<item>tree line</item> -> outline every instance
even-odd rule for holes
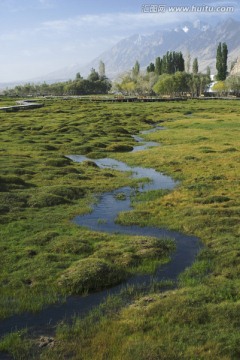
[[[81,76],[79,72],[76,75],[75,79],[64,82],[57,82],[52,84],[48,84],[45,82],[42,84],[32,84],[28,83],[24,85],[19,85],[12,89],[7,89],[3,94],[10,96],[53,96],[74,95],[107,94],[111,88],[112,85],[110,80],[106,77],[105,72],[105,67],[104,63],[100,60],[99,67],[99,72],[92,68],[89,75],[86,80]]]
[[[107,94],[112,87],[114,93],[119,92],[126,95],[159,95],[180,96],[188,94],[193,97],[197,97],[202,95],[211,82],[210,71],[210,67],[207,68],[205,73],[199,72],[198,58],[194,58],[191,66],[191,55],[188,53],[185,60],[181,52],[169,51],[161,57],[156,57],[155,61],[150,63],[143,72],[140,68],[140,64],[137,60],[132,69],[124,74],[116,81],[112,84],[105,74],[105,64],[100,60],[98,72],[93,68],[88,76],[85,80],[78,71],[76,75],[75,79],[64,82],[59,82],[51,84],[27,84],[5,91],[6,95],[28,96],[51,95],[59,96],[66,95],[88,95]],[[217,73],[215,78],[218,82],[212,89],[220,94],[225,94],[229,92],[240,92],[240,81],[238,77],[228,77],[227,66],[228,49],[226,43],[219,42],[216,53],[216,65]]]
[[[180,96],[187,94],[193,97],[201,96],[207,89],[212,80],[211,79],[211,72],[208,66],[205,73],[199,72],[199,67],[198,58],[194,58],[191,66],[191,55],[187,54],[186,62],[181,52],[168,52],[162,57],[158,57],[148,65],[145,72],[141,72],[138,60],[131,71],[123,75],[119,81],[115,85],[115,89],[126,94],[154,95],[155,94],[159,95]],[[217,72],[215,79],[218,81],[213,90],[222,93],[232,91],[239,91],[239,78],[228,77],[227,66],[228,49],[226,43],[222,43],[220,42],[217,48],[216,57],[216,66]]]
[[[181,96],[189,92],[192,97],[199,96],[202,94],[206,87],[211,82],[210,75],[210,70],[208,67],[206,74],[202,74],[198,72],[198,60],[196,57],[193,61],[192,70],[191,74],[185,71],[185,61],[182,52],[168,52],[162,57],[157,57],[154,63],[152,62],[148,65],[145,72],[141,72],[139,63],[137,60],[131,71],[123,75],[119,82],[114,84],[115,90],[131,95],[135,94],[144,95],[158,95]]]
[[[163,73],[169,74],[173,74],[179,71],[184,71],[184,60],[183,56],[181,52],[170,52],[168,51],[162,58],[158,56],[155,60],[155,65],[154,63],[150,63],[147,67],[147,73],[154,72],[158,75],[165,74]]]

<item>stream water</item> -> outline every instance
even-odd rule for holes
[[[119,212],[123,211],[127,211],[131,209],[130,197],[135,190],[129,187],[122,187],[122,188],[100,195],[98,201],[93,207],[91,213],[76,217],[72,220],[78,225],[87,227],[93,230],[114,233],[122,233],[132,235],[136,235],[160,237],[166,237],[174,239],[176,244],[176,249],[171,257],[171,262],[162,266],[156,271],[154,275],[135,275],[122,283],[109,289],[105,290],[85,296],[69,296],[64,303],[60,302],[49,306],[37,313],[33,313],[27,312],[19,315],[15,315],[1,321],[0,324],[0,337],[10,332],[22,329],[28,327],[33,334],[53,334],[56,324],[63,320],[71,319],[75,315],[84,316],[92,309],[103,302],[110,295],[114,295],[119,293],[129,285],[148,285],[152,283],[153,278],[158,281],[167,279],[176,280],[178,276],[184,269],[192,264],[201,246],[199,239],[193,236],[188,236],[181,233],[160,228],[151,227],[129,226],[125,226],[114,223]],[[101,168],[112,168],[123,171],[131,171],[133,178],[149,178],[149,182],[141,184],[137,190],[141,192],[145,191],[161,189],[172,189],[176,186],[176,182],[169,177],[149,168],[135,167],[130,167],[124,163],[110,158],[93,160]],[[145,142],[140,136],[134,136],[135,140],[140,143],[135,147],[133,151],[139,151],[154,146],[160,146],[156,142]],[[84,156],[72,155],[68,157],[74,161],[81,162],[89,159]],[[124,194],[124,198],[121,200],[116,199],[119,193]],[[157,127],[149,132],[162,129],[161,127]]]

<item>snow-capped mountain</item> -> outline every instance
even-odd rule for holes
[[[186,22],[180,25],[174,27],[168,30],[158,31],[150,35],[134,35],[119,42],[109,50],[103,53],[86,66],[80,70],[85,74],[92,67],[97,69],[100,59],[105,62],[107,76],[114,77],[120,73],[128,70],[132,68],[136,60],[140,61],[141,68],[145,68],[149,63],[154,61],[157,56],[162,56],[168,51],[180,51],[185,55],[190,52],[191,59],[198,58],[199,66],[200,71],[205,71],[208,65],[215,74],[216,50],[219,42],[226,42],[228,47],[229,52],[228,56],[229,62],[229,68],[232,61],[236,59],[240,54],[240,22],[229,18],[228,20],[220,23],[213,27],[209,24],[198,21],[194,23]]]
[[[216,72],[215,66],[216,60],[216,52],[219,42],[226,42],[229,50],[228,57],[228,69],[230,70],[232,62],[236,60],[240,55],[240,21],[229,19],[213,25],[199,21],[191,22],[185,22],[181,24],[174,24],[168,29],[157,31],[150,35],[134,34],[118,42],[114,46],[97,57],[84,67],[77,64],[66,67],[40,78],[30,80],[33,82],[41,82],[46,81],[50,83],[56,81],[63,81],[75,78],[77,72],[80,72],[82,76],[87,76],[92,68],[98,69],[100,59],[105,63],[106,75],[110,78],[114,79],[120,74],[131,69],[138,59],[142,70],[147,67],[150,62],[154,62],[157,56],[162,56],[168,51],[181,51],[185,57],[189,52],[192,62],[195,57],[198,57],[199,71],[205,71],[208,65],[210,66],[212,75]]]

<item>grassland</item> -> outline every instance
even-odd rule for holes
[[[102,269],[112,285],[139,269],[144,271],[154,259],[140,258],[142,238],[135,238],[135,247],[127,236],[103,234],[79,228],[70,221],[74,215],[87,212],[95,194],[125,185],[135,186],[137,182],[126,174],[97,168],[91,162],[76,164],[65,158],[65,154],[85,154],[93,158],[111,156],[135,165],[154,168],[180,180],[180,185],[172,192],[152,193],[133,199],[134,211],[120,214],[118,221],[124,224],[162,226],[199,236],[205,245],[196,262],[180,276],[178,288],[164,293],[155,288],[146,296],[136,295],[129,305],[119,298],[110,299],[103,311],[99,310],[82,321],[77,319],[72,326],[62,325],[58,328],[54,349],[47,349],[36,356],[42,359],[186,359],[238,359],[240,355],[240,311],[239,172],[239,129],[240,109],[238,101],[191,101],[180,103],[127,103],[121,104],[81,103],[77,99],[69,101],[49,100],[42,109],[1,115],[1,145],[2,169],[0,181],[1,187],[1,288],[1,318],[26,310],[36,310],[66,294],[98,289],[95,284],[85,285],[81,278],[89,259],[93,272]],[[162,146],[137,153],[126,152],[134,145],[130,134],[149,128],[149,124],[160,123],[168,129],[147,135],[148,140],[160,142]],[[27,335],[12,334],[2,341],[0,349],[10,351],[17,358],[34,358],[30,349],[35,347]],[[62,280],[63,273],[67,281],[81,262],[80,271],[77,275],[77,287],[73,276],[70,285]],[[172,246],[163,242],[160,262],[169,255]],[[159,253],[151,239],[146,239],[152,246],[152,253]]]

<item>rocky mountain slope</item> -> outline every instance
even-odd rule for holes
[[[211,67],[211,72],[215,73],[216,50],[219,42],[226,42],[229,50],[228,56],[230,69],[231,64],[240,54],[240,21],[229,19],[214,26],[198,21],[194,23],[187,22],[181,25],[165,31],[158,31],[150,35],[134,35],[122,40],[110,49],[99,56],[86,66],[81,69],[82,73],[87,73],[92,67],[97,69],[100,60],[104,61],[106,68],[107,76],[114,77],[120,73],[128,70],[132,68],[136,60],[140,61],[141,68],[145,67],[158,56],[162,56],[168,51],[181,51],[185,56],[189,51],[192,61],[196,56],[198,59],[200,71],[205,71],[208,65]]]

